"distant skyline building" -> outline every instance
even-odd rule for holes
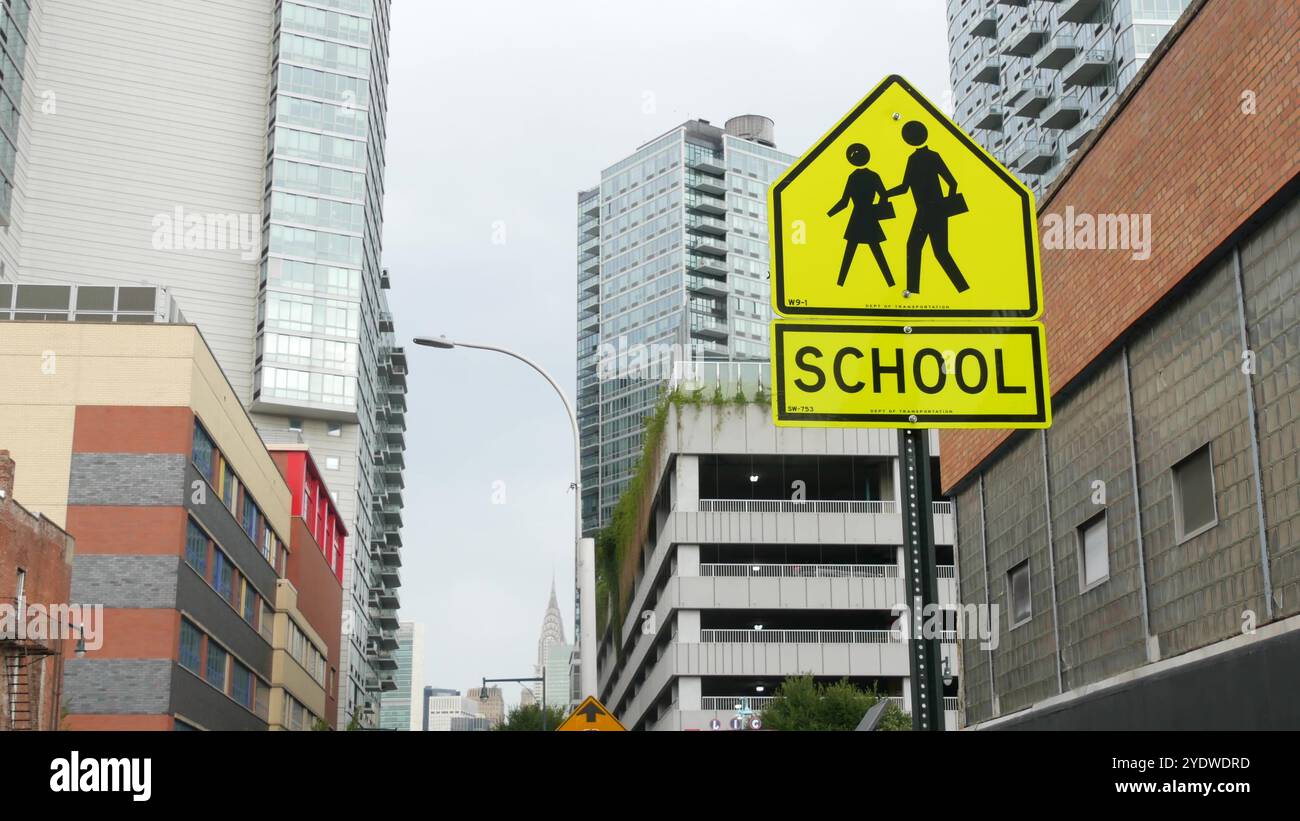
[[[547,610],[544,616],[538,644],[537,657],[534,667],[535,675],[541,677],[545,671],[546,681],[545,703],[550,706],[568,708],[573,697],[571,693],[571,669],[574,647],[566,641],[562,613],[560,609],[553,579]],[[537,703],[542,703],[542,683],[535,683],[530,688]]]
[[[381,702],[380,727],[384,729],[418,731],[422,728],[423,722],[421,707],[424,688],[423,681],[424,659],[424,625],[414,622],[401,622],[396,633],[398,647],[391,657],[396,666],[393,677],[397,684],[397,689],[384,695]],[[385,663],[377,658],[379,664]]]
[[[487,719],[491,728],[495,728],[504,722],[506,712],[503,692],[499,686],[487,687],[487,697],[483,698],[482,686],[469,688],[465,691],[479,698],[478,713]]]
[[[1040,196],[1101,120],[1187,6],[1190,0],[1001,0],[997,3],[947,0],[950,77],[956,122],[1025,182]]]
[[[767,212],[767,186],[796,159],[775,149],[773,120],[755,114],[730,118],[722,128],[703,120],[689,120],[648,142],[601,172],[599,185],[577,195],[577,300],[578,304],[577,407],[580,428],[584,531],[591,532],[606,524],[640,457],[642,425],[678,359],[767,360],[770,311]]]
[[[473,690],[474,696],[462,695],[460,691],[432,688],[426,688],[425,700],[427,720],[425,727],[428,731],[437,732],[462,731],[481,731],[490,729],[490,720],[479,712],[478,692]]]

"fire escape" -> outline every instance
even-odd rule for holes
[[[39,718],[36,713],[39,693],[34,691],[32,679],[32,667],[44,657],[61,655],[52,644],[42,640],[28,638],[23,635],[26,618],[26,606],[22,599],[0,599],[0,604],[14,613],[13,626],[0,627],[0,665],[3,669],[4,700],[0,702],[4,709],[0,715],[0,730],[39,730]]]

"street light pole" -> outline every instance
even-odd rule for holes
[[[532,368],[548,382],[562,401],[571,425],[574,451],[573,466],[575,560],[580,612],[576,615],[580,625],[579,645],[580,673],[580,688],[584,697],[597,695],[595,589],[595,540],[582,538],[580,437],[577,419],[573,405],[553,377],[542,367],[527,357],[509,349],[485,344],[454,341],[443,337],[415,337],[414,342],[419,345],[442,349],[461,347],[496,352],[515,358]]]

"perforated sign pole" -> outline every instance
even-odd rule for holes
[[[919,731],[944,731],[944,720],[940,647],[938,635],[926,636],[923,630],[927,615],[934,612],[938,602],[936,557],[933,533],[933,514],[928,429],[899,429],[903,509],[902,513],[906,565],[905,577],[910,605],[909,648],[913,729]]]

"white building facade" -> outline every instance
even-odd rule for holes
[[[895,605],[905,601],[896,430],[775,428],[768,404],[707,403],[669,407],[661,455],[649,476],[655,490],[650,528],[620,625],[606,629],[601,645],[599,680],[601,700],[629,729],[664,730],[709,729],[716,718],[726,728],[739,710],[759,713],[785,678],[807,673],[826,683],[843,679],[911,708],[909,660]],[[956,603],[951,503],[937,501],[933,510],[941,603]],[[702,384],[722,378],[726,397],[735,395],[738,372],[768,386],[766,365],[726,363],[703,367]],[[956,728],[958,683],[955,677],[945,686],[946,727]],[[953,633],[943,633],[942,654],[950,670],[957,670]],[[937,435],[930,444],[937,455]]]

